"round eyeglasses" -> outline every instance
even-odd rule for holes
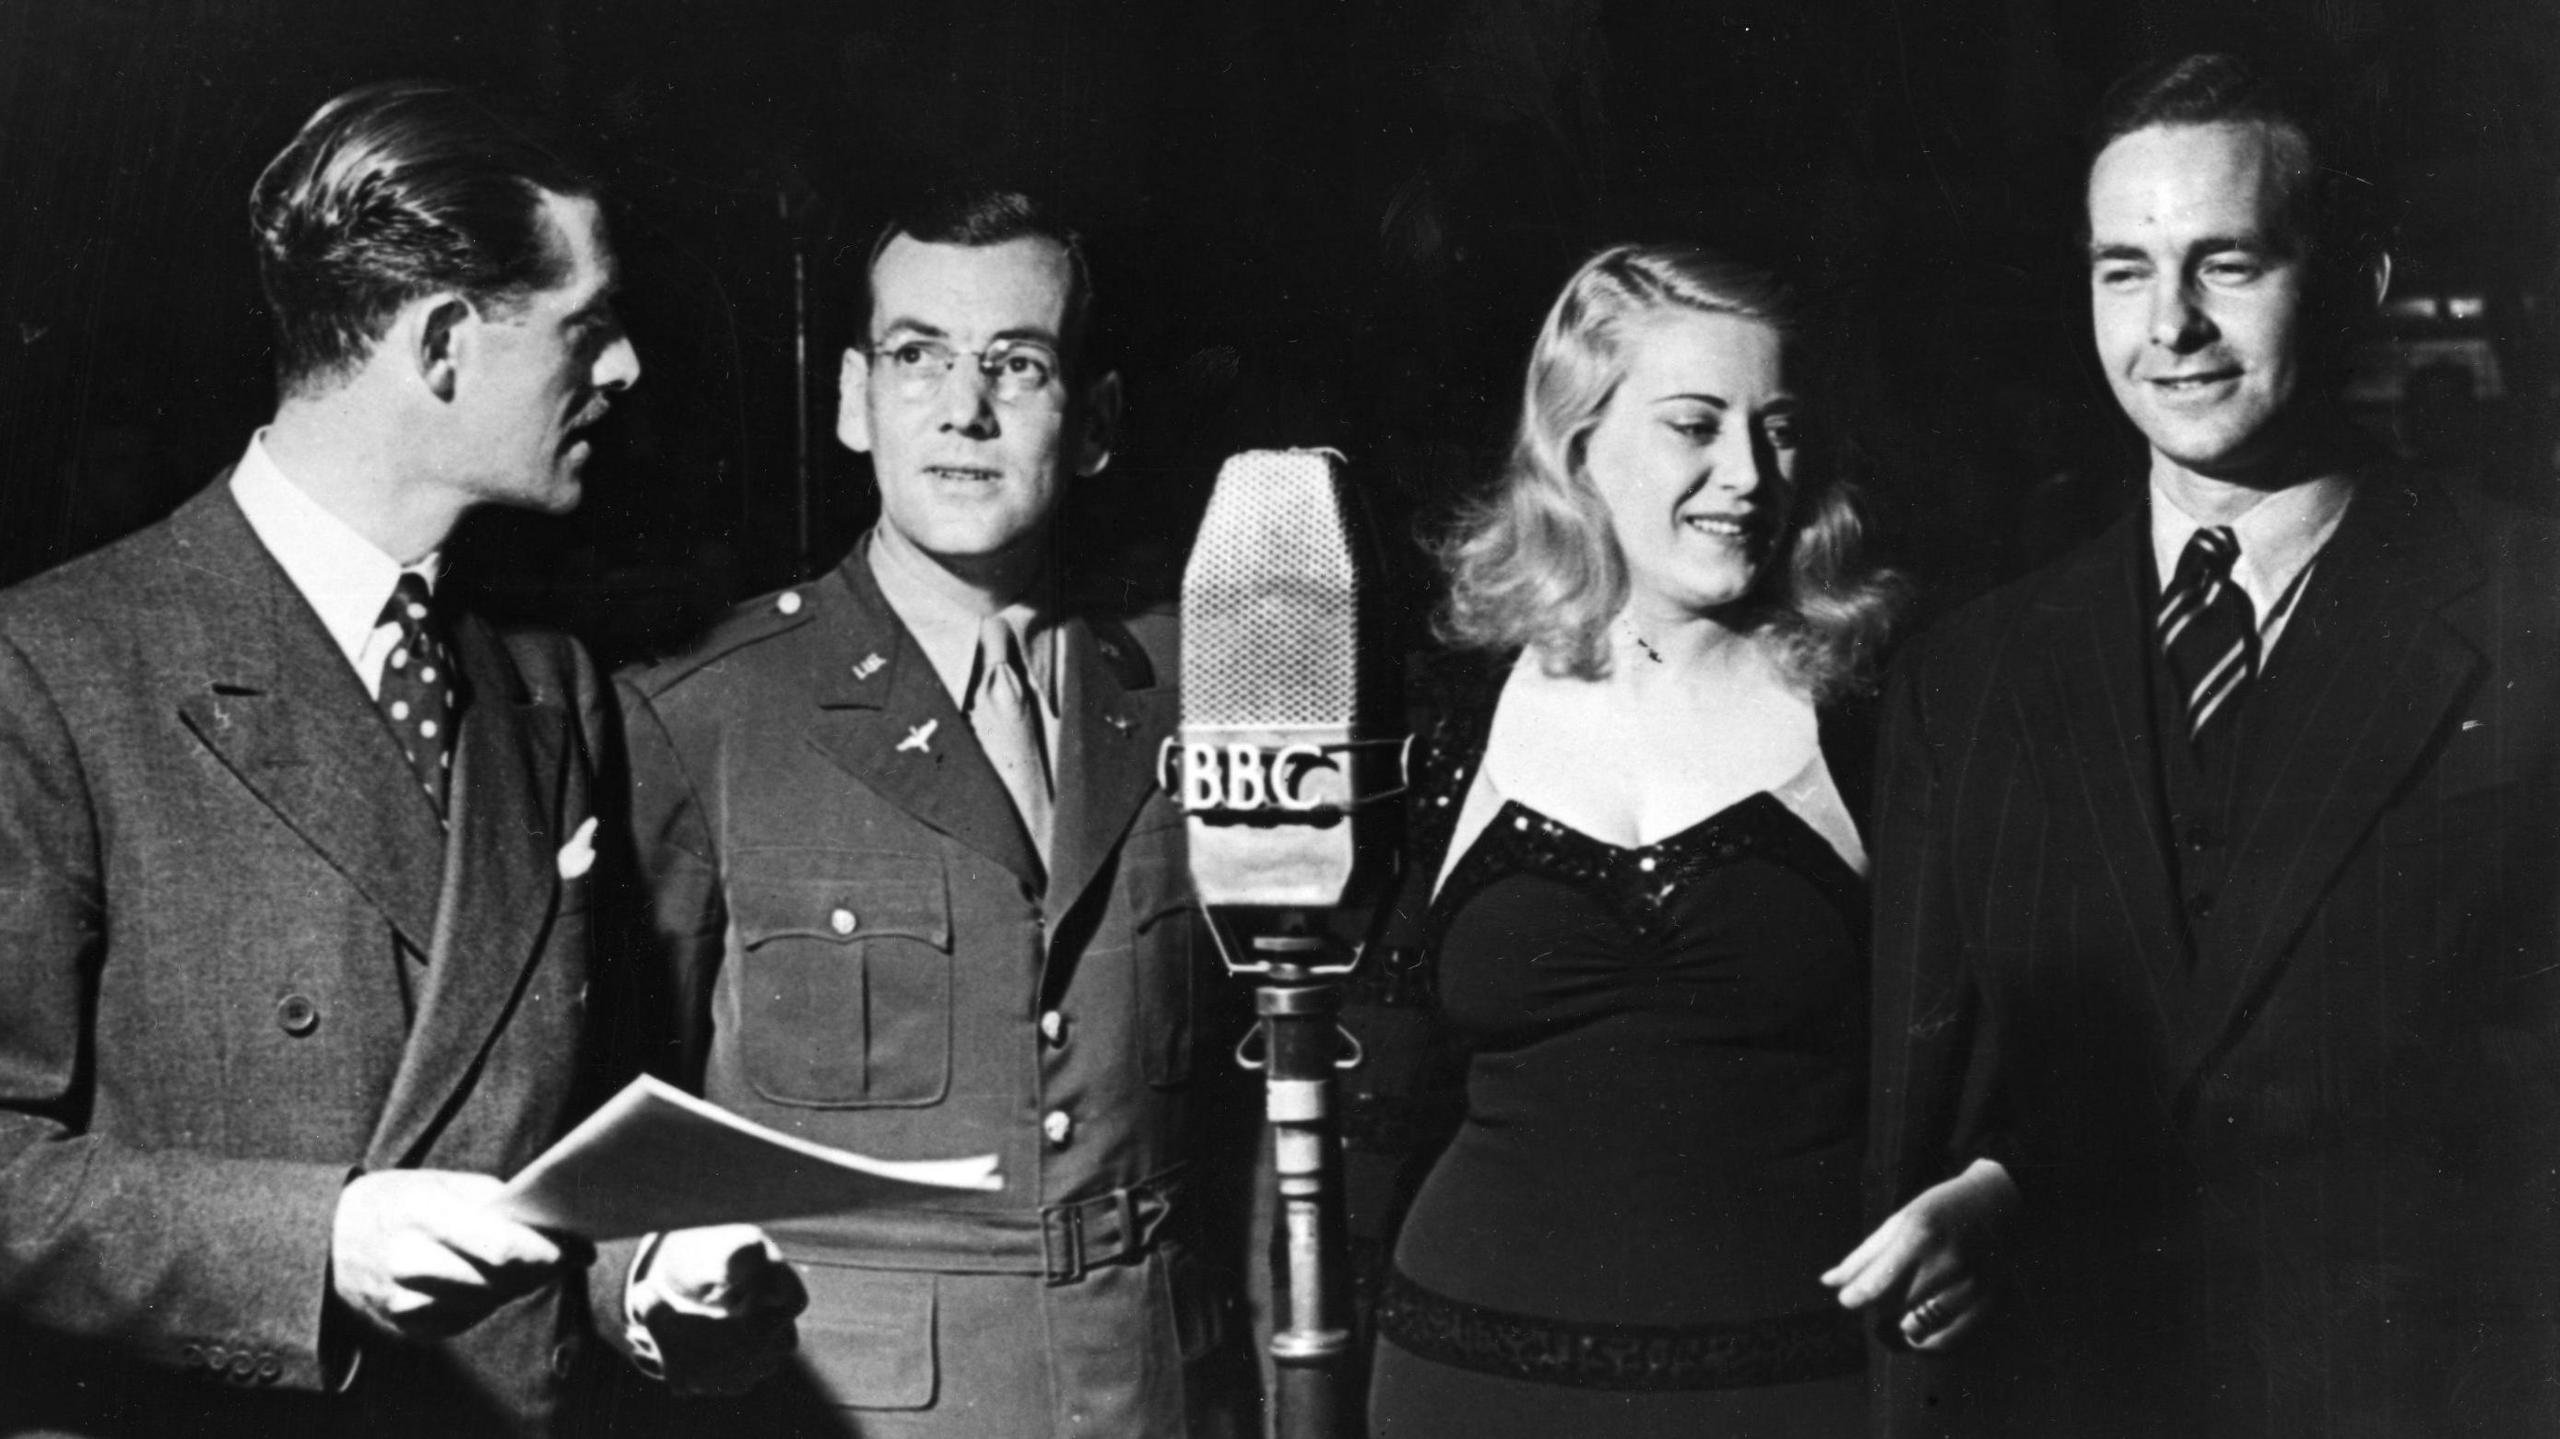
[[[1000,340],[981,349],[962,349],[936,339],[909,336],[877,341],[868,351],[875,372],[886,378],[900,398],[913,401],[934,396],[963,357],[969,357],[1002,404],[1019,404],[1047,392],[1062,368],[1057,353],[1044,342],[1025,339]]]

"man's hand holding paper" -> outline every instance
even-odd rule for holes
[[[636,1261],[625,1299],[632,1350],[643,1366],[681,1394],[730,1394],[742,1392],[772,1375],[797,1347],[796,1318],[808,1303],[805,1288],[778,1248],[760,1229],[750,1225],[720,1225],[675,1231],[653,1238]]]

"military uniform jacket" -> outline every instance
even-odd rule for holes
[[[726,1108],[810,1140],[889,1158],[997,1154],[1004,1190],[953,1195],[922,1210],[849,1213],[772,1226],[811,1291],[796,1369],[757,1395],[760,1431],[790,1430],[778,1411],[805,1409],[813,1432],[940,1435],[1145,1437],[1184,1433],[1185,1358],[1209,1347],[1218,1327],[1169,1221],[1182,1205],[1183,1122],[1204,987],[1179,813],[1156,788],[1154,758],[1176,719],[1171,622],[1065,619],[1052,860],[1046,873],[968,722],[883,598],[860,548],[826,578],[743,606],[688,654],[622,677],[634,821],[653,949],[672,985],[680,1077]]]
[[[0,1434],[523,1434],[552,1426],[588,1335],[585,1295],[548,1287],[510,1305],[455,1341],[425,1346],[366,1341],[349,1378],[321,1354],[335,1205],[351,1173],[405,1165],[510,1174],[556,1137],[570,1113],[589,974],[589,783],[605,710],[600,682],[565,638],[500,635],[467,613],[454,624],[454,653],[469,693],[458,730],[448,834],[342,653],[218,482],[163,523],[0,596]]]

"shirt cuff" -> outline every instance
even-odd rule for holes
[[[665,1375],[663,1355],[644,1317],[660,1297],[658,1286],[649,1272],[655,1254],[664,1237],[663,1233],[650,1233],[636,1250],[626,1277],[624,1310],[625,1338],[635,1366],[652,1379],[664,1381]]]

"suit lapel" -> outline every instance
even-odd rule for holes
[[[2340,869],[2398,787],[2436,742],[2455,702],[2475,676],[2482,656],[2443,616],[2445,605],[2479,582],[2482,571],[2442,494],[2378,472],[2361,486],[2274,652],[2262,690],[2250,697],[2232,825],[2231,870],[2219,910],[2233,921],[2202,954],[2186,1032],[2181,1072],[2190,1079],[2208,1064],[2263,990]]]
[[[2188,960],[2176,911],[2158,772],[2157,737],[2149,691],[2147,513],[2138,509],[2079,567],[2060,578],[2038,606],[2041,632],[2025,635],[2023,645],[2043,655],[2046,683],[2021,688],[2018,707],[2031,744],[2044,735],[2037,769],[2066,826],[2084,826],[2095,837],[2118,917],[2144,967],[2146,984],[2164,1029],[2175,1016]]]
[[[1005,787],[932,666],[890,610],[869,570],[866,546],[857,546],[835,574],[828,608],[839,617],[819,644],[809,687],[817,703],[808,723],[807,742],[841,769],[920,822],[987,856],[1037,890],[1044,870]]]
[[[169,535],[181,553],[173,572],[199,588],[189,596],[205,670],[177,704],[186,725],[247,789],[336,869],[422,954],[432,946],[445,857],[442,829],[360,682],[318,618],[256,537],[221,480],[173,517]]]
[[[1174,690],[1157,684],[1131,689],[1122,684],[1123,673],[1144,665],[1133,640],[1120,632],[1100,636],[1081,618],[1071,618],[1059,628],[1065,661],[1051,881],[1043,906],[1052,932],[1097,878],[1154,785],[1155,755],[1162,740],[1172,731]]]
[[[368,1155],[376,1165],[407,1162],[432,1133],[512,1007],[553,917],[559,887],[558,852],[567,837],[557,832],[560,816],[569,718],[562,706],[530,697],[501,642],[479,619],[466,613],[454,627],[457,658],[470,689],[459,726],[450,803],[451,823],[436,931],[410,1040]]]

